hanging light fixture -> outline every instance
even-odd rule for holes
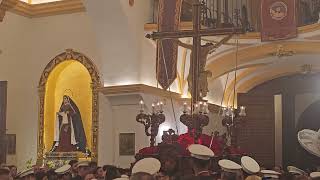
[[[237,76],[238,64],[238,54],[239,42],[237,37],[236,41],[236,45],[235,62],[234,82],[233,91],[233,102],[231,106],[223,107],[222,110],[221,115],[223,119],[222,118],[222,123],[227,129],[229,137],[230,137],[234,136],[234,132],[233,132],[239,123],[243,122],[243,118],[247,115],[246,112],[246,107],[244,106],[240,106],[237,108],[235,108],[235,99],[237,94],[236,93]],[[228,82],[227,83],[229,75],[229,73],[227,76],[226,85]],[[225,89],[224,92],[225,94]]]

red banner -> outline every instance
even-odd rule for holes
[[[296,0],[262,0],[261,3],[261,41],[268,41],[281,40],[293,38],[297,37],[296,12],[295,14],[296,4]]]
[[[171,84],[173,83],[176,78],[177,74],[177,65],[178,45],[175,40],[165,39],[163,40],[159,39],[157,45],[157,79],[159,83],[163,89],[168,89]],[[170,32],[179,30],[182,0],[159,0],[158,28],[158,32]]]

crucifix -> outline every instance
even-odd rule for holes
[[[192,55],[192,59],[191,66],[192,68],[190,72],[192,72],[192,88],[191,93],[192,97],[191,106],[191,112],[195,111],[194,110],[194,106],[199,100],[199,93],[198,84],[200,59],[201,43],[201,37],[204,36],[230,35],[233,34],[243,34],[245,30],[241,27],[224,28],[208,29],[201,29],[201,23],[200,25],[201,17],[201,4],[198,0],[194,0],[193,5],[193,30],[188,30],[168,32],[153,32],[152,34],[148,34],[146,37],[154,40],[171,39],[175,39],[189,37],[193,37]]]
[[[246,33],[242,27],[236,27],[209,29],[201,29],[201,23],[200,25],[201,17],[201,4],[198,0],[194,0],[193,5],[193,29],[191,30],[176,31],[168,32],[153,32],[152,34],[148,34],[146,37],[154,40],[175,39],[189,37],[193,37],[192,51],[191,68],[189,72],[191,72],[191,81],[192,85],[191,92],[192,97],[191,102],[191,115],[186,114],[186,112],[180,117],[180,121],[187,126],[189,130],[194,130],[194,142],[197,143],[202,132],[202,128],[207,125],[209,121],[209,117],[204,113],[197,113],[197,104],[200,99],[199,82],[200,73],[201,47],[201,37],[204,36],[230,35],[237,34],[241,34]]]

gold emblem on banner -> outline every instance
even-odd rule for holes
[[[287,6],[284,2],[280,1],[276,1],[278,2],[275,2],[271,5],[269,9],[270,11],[270,15],[272,19],[279,21],[283,19],[287,16],[288,11],[288,7]]]

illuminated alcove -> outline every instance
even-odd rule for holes
[[[45,86],[44,109],[44,120],[43,124],[44,140],[44,148],[45,152],[49,152],[53,144],[54,137],[54,133],[56,118],[56,112],[58,112],[62,103],[63,97],[64,95],[68,95],[74,101],[78,108],[79,108],[86,137],[87,141],[87,147],[92,151],[92,131],[91,133],[92,125],[92,97],[93,97],[91,85],[92,81],[91,77],[86,67],[78,61],[74,60],[66,60],[54,67],[54,69],[50,73],[47,80]]]

